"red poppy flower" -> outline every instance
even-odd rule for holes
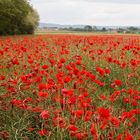
[[[39,97],[43,97],[47,98],[48,97],[48,93],[44,92],[39,92],[38,95]]]
[[[50,115],[48,110],[43,110],[40,115],[43,119],[48,119]]]
[[[122,85],[122,81],[118,79],[114,81],[117,86]]]
[[[69,125],[68,128],[70,131],[77,131],[79,129],[74,125]]]
[[[44,89],[46,89],[46,84],[44,83],[39,83],[38,86],[40,91]]]
[[[43,129],[39,131],[39,135],[41,136],[45,136],[47,132],[46,129]]]

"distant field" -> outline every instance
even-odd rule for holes
[[[92,36],[99,35],[113,35],[114,37],[114,35],[129,36],[140,36],[140,34],[128,34],[120,33],[106,32],[83,32],[71,31],[67,31],[63,30],[61,31],[37,31],[36,30],[35,35],[52,35],[50,34],[55,35],[59,34],[62,35],[60,34],[65,35],[78,35],[87,36],[91,36],[94,35]]]
[[[125,33],[121,33],[111,32],[84,32],[80,31],[82,32],[78,31],[74,31],[62,30],[39,30],[34,32],[36,33],[34,34],[77,34],[86,35],[99,34],[112,34],[110,35],[116,34],[125,35]],[[136,35],[140,35],[140,34],[137,33]],[[134,35],[136,34],[131,34]],[[131,35],[130,33],[129,35]]]
[[[98,32],[82,32],[78,31],[80,32],[76,31],[73,31],[61,30],[56,31],[52,30],[53,31],[50,30],[48,31],[36,31],[35,34],[77,34],[86,35],[99,34],[115,34],[113,33],[103,32],[105,33]]]

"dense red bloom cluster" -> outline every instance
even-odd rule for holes
[[[100,118],[104,120],[104,119],[107,120],[108,120],[111,114],[110,114],[109,110],[103,107],[102,108],[98,108],[98,111]]]
[[[87,36],[71,35],[41,35],[39,36],[20,36],[0,38],[0,139],[40,139],[44,140],[49,139],[61,139],[94,140],[139,140],[140,108],[140,36],[106,35]]]

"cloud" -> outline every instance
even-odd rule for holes
[[[56,0],[30,0],[33,5],[38,11],[40,15],[41,22],[53,23],[68,24],[82,24],[101,25],[140,25],[140,5],[136,4],[137,0],[133,0],[133,4],[129,4],[132,3],[132,1],[127,0],[127,4],[126,2],[125,4],[126,0],[119,1],[121,0],[98,0],[98,3],[97,0]],[[122,5],[122,1],[123,1],[123,4]],[[111,2],[108,1],[113,1]]]
[[[126,4],[140,4],[140,0],[77,0],[79,1],[92,2],[92,3],[96,2],[101,3],[113,3]]]
[[[140,0],[31,0],[31,2],[36,3],[54,3],[63,2],[61,1],[66,2],[71,2],[69,1],[74,2],[84,2],[99,3],[112,3],[127,4],[140,4]]]

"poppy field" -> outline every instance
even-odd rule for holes
[[[140,140],[140,36],[116,35],[96,35],[92,36],[74,35],[40,35],[36,36],[20,36],[0,38],[0,140]]]

